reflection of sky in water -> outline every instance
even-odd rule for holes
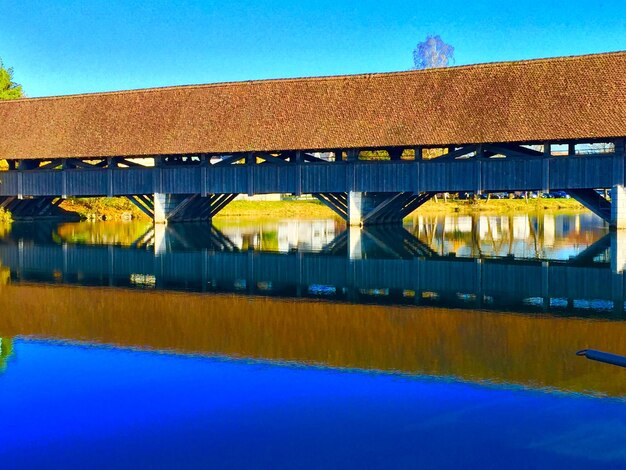
[[[509,215],[471,215],[422,216],[416,217],[414,224],[410,229],[413,234],[440,254],[456,253],[457,256],[469,257],[484,256],[514,256],[520,258],[566,259],[579,253],[607,233],[607,229],[601,219],[590,213],[572,215],[547,213],[534,215],[529,214]]]
[[[155,250],[207,248],[211,230],[217,230],[220,237],[225,237],[229,246],[239,250],[251,249],[286,253],[292,251],[319,252],[331,245],[346,229],[345,222],[335,219],[309,220],[253,221],[226,219],[219,219],[213,229],[208,225],[193,225],[177,224],[167,227],[138,223],[70,223],[57,226],[40,224],[27,228],[23,225],[15,224],[7,236],[16,240],[23,238],[27,242],[33,241],[37,243],[139,246],[154,246]],[[455,254],[462,257],[514,256],[518,258],[566,259],[577,254],[601,238],[608,230],[603,222],[592,213],[570,214],[539,214],[487,215],[419,215],[405,221],[404,228],[420,241],[440,255]],[[374,236],[393,248],[395,235],[399,234],[397,229],[386,227],[387,235],[378,233]]]
[[[0,428],[0,458],[3,468],[382,468],[501,468],[519,464],[527,468],[602,468],[626,465],[623,437],[626,427],[626,407],[622,401],[495,386],[472,385],[455,381],[285,365],[74,346],[35,341],[16,341],[15,359],[0,379],[3,397],[0,406],[3,424]]]
[[[574,256],[608,233],[601,219],[590,213],[572,215],[547,213],[537,215],[523,214],[507,216],[489,215],[462,215],[418,216],[405,224],[405,228],[424,243],[440,254],[454,253],[458,256],[467,257],[512,255],[519,258],[564,259]],[[219,228],[240,249],[251,247],[256,249],[286,252],[293,250],[320,251],[342,232],[344,224],[335,220],[303,221],[298,220],[262,223],[254,225],[221,219]]]
[[[219,225],[221,230],[240,250],[250,247],[257,249],[268,249],[273,251],[288,252],[292,250],[313,251],[320,251],[334,239],[341,231],[338,222],[332,219],[326,220],[292,220],[263,223],[253,225],[225,223]]]

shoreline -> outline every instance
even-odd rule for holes
[[[589,211],[573,199],[559,198],[560,199],[539,198],[526,200],[520,199],[463,200],[431,200],[405,218],[412,218],[419,215],[437,215],[448,214],[467,215],[479,213],[484,214],[499,214],[555,212],[582,213]],[[311,219],[342,219],[329,208],[317,200],[290,200],[272,201],[241,200],[232,202],[213,218],[216,220],[222,220],[230,218],[259,219],[280,219],[284,218]],[[111,221],[148,220],[147,216],[125,198],[87,198],[83,199],[68,199],[59,206],[71,217],[79,216],[83,220],[102,220]],[[11,218],[9,212],[0,212],[0,222],[9,222]]]
[[[469,201],[463,200],[429,201],[404,219],[412,218],[418,215],[434,215],[449,214],[466,215],[479,213],[484,214],[498,214],[505,215],[511,213],[559,212],[578,213],[589,212],[586,208],[574,200],[570,199],[531,199],[527,201],[522,199],[489,200]],[[297,217],[301,219],[332,218],[341,219],[333,211],[318,201],[308,201],[234,201],[216,215],[214,219],[223,219],[236,217],[251,218]]]

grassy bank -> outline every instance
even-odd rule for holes
[[[437,201],[431,200],[418,209],[414,214],[434,214],[453,213],[462,214],[485,213],[496,213],[500,214],[555,211],[582,212],[587,210],[573,199],[509,199],[469,201],[465,200],[450,200],[445,202],[441,199]],[[229,205],[215,217],[219,218],[238,217],[261,218],[296,218],[305,219],[338,217],[333,211],[318,201],[235,201]]]
[[[471,201],[467,200],[450,200],[446,202],[440,199],[437,201],[431,200],[418,209],[417,213],[425,215],[451,213],[463,214],[482,213],[496,213],[500,214],[515,213],[554,211],[581,212],[587,210],[573,199],[508,199]],[[252,200],[233,201],[219,213],[215,218],[280,219],[290,218],[305,219],[321,219],[338,217],[331,209],[316,200],[259,201]],[[77,214],[83,219],[112,220],[146,219],[147,217],[129,201],[125,198],[72,198],[63,202],[60,207],[65,210]],[[10,214],[0,209],[0,223],[10,221]]]
[[[429,213],[458,213],[462,214],[483,213],[497,213],[502,214],[520,212],[566,211],[571,212],[582,212],[588,210],[573,199],[558,198],[560,199],[547,199],[539,198],[537,199],[501,199],[485,200],[481,199],[476,201],[462,200],[450,200],[446,202],[442,200],[437,201],[431,200],[418,209],[418,213],[428,214]]]
[[[70,198],[61,203],[60,207],[64,210],[78,214],[82,219],[111,220],[127,220],[148,217],[126,198],[118,197],[113,197],[109,198],[103,197],[101,198]]]
[[[257,218],[287,218],[310,219],[332,218],[337,216],[331,209],[316,200],[271,201],[242,200],[232,202],[217,214],[216,218],[230,218],[234,217]]]

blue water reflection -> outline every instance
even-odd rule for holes
[[[577,358],[574,351],[590,346],[625,355],[626,234],[610,233],[589,216],[546,216],[422,218],[403,228],[346,231],[334,221],[292,222],[255,226],[236,224],[154,227],[131,224],[15,224],[0,240],[0,468],[432,468],[626,468],[626,449],[622,443],[626,428],[626,370]]]
[[[626,430],[626,408],[623,401],[433,379],[229,359],[174,355],[16,339],[10,366],[0,378],[0,417],[0,463],[3,468],[404,468],[434,467],[615,468],[626,465],[623,437]]]

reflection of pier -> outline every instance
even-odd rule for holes
[[[460,256],[479,257],[515,256],[519,258],[527,258],[566,259],[575,250],[583,249],[606,233],[599,218],[590,213],[572,215],[547,213],[539,214],[520,214],[494,215],[476,214],[455,216],[449,215],[418,216],[414,219],[411,233],[428,245],[439,254],[455,253]]]
[[[0,262],[10,269],[12,280],[73,283],[78,284],[190,290],[204,292],[237,292],[265,295],[314,297],[319,296],[357,302],[428,303],[483,308],[561,307],[572,309],[600,301],[601,308],[622,311],[624,302],[623,256],[618,248],[621,232],[608,235],[573,259],[566,261],[521,260],[513,258],[459,258],[452,256],[438,256],[405,231],[396,228],[391,235],[384,231],[352,231],[341,234],[322,252],[293,251],[282,253],[237,250],[215,227],[205,226],[201,236],[195,237],[178,231],[165,234],[164,249],[154,252],[145,248],[130,247],[42,244],[21,239],[17,243],[0,245]],[[611,245],[611,263],[598,263],[593,260]]]

